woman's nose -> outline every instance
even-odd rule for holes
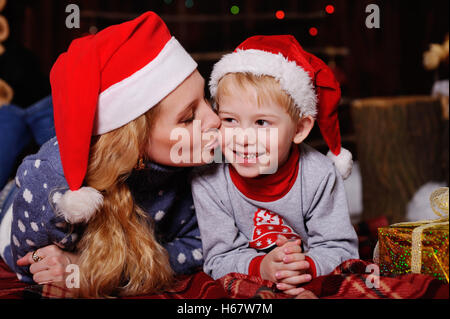
[[[216,113],[213,110],[209,104],[205,102],[203,106],[202,107],[202,111],[200,121],[201,119],[201,124],[202,132],[205,132],[211,129],[217,129],[220,127],[221,123],[220,119]]]

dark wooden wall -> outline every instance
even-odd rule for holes
[[[48,72],[59,53],[65,50],[72,39],[88,32],[92,25],[99,29],[135,16],[147,10],[153,10],[165,17],[171,31],[191,53],[230,51],[248,36],[260,33],[272,34],[281,33],[290,33],[295,35],[304,47],[313,49],[331,46],[348,48],[349,55],[338,59],[338,64],[343,70],[347,78],[345,95],[357,97],[367,96],[428,93],[434,75],[423,70],[421,62],[423,52],[431,42],[441,42],[449,28],[448,10],[449,0],[434,0],[417,2],[394,0],[337,0],[333,1],[313,0],[193,0],[194,6],[186,9],[185,0],[172,0],[169,5],[163,0],[136,1],[130,0],[10,0],[5,11],[10,23],[13,40],[23,44],[38,56],[43,72]],[[368,3],[377,3],[381,10],[381,29],[367,29],[364,24],[366,16],[365,8]],[[82,11],[80,29],[67,29],[64,23],[66,16],[65,7],[71,3],[78,4]],[[327,4],[334,4],[336,12],[330,16],[322,11]],[[286,18],[278,21],[274,16],[274,12],[279,9],[286,11]],[[320,33],[314,38],[308,34],[308,26],[316,26]],[[236,17],[230,13],[231,5],[238,5],[241,11]]]
[[[4,13],[9,20],[12,34],[9,41],[22,44],[37,56],[42,72],[47,75],[58,55],[65,50],[74,38],[132,18],[147,10],[154,10],[163,17],[173,34],[199,62],[199,70],[207,78],[213,64],[223,53],[231,50],[247,37],[256,34],[276,34],[289,33],[294,35],[304,47],[329,62],[334,61],[337,66],[344,96],[341,123],[345,143],[353,145],[353,132],[347,104],[351,99],[370,96],[384,96],[429,93],[437,73],[425,71],[422,65],[422,55],[431,42],[441,43],[449,28],[449,0],[413,1],[387,0],[239,0],[192,0],[194,5],[190,8],[186,7],[185,0],[20,0],[10,0]],[[69,29],[65,28],[66,6],[71,3],[79,5],[81,10],[81,29]],[[369,29],[365,27],[366,6],[371,3],[379,5],[381,12],[381,29]],[[323,10],[328,3],[334,5],[336,11],[330,15]],[[275,19],[276,10],[284,10],[286,17],[282,20]],[[309,36],[308,29],[313,26],[320,31],[316,37]],[[238,5],[241,12],[233,16],[229,11],[232,5]],[[441,70],[440,76],[448,76],[448,70]],[[312,136],[320,136],[315,130]]]

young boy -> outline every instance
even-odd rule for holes
[[[300,284],[310,281],[313,277],[328,274],[343,261],[358,258],[357,236],[350,222],[345,191],[341,175],[347,177],[351,171],[351,154],[340,146],[340,136],[337,118],[337,105],[340,98],[340,89],[330,69],[319,59],[303,50],[293,36],[255,36],[246,40],[232,53],[224,56],[215,66],[211,75],[210,87],[221,122],[221,149],[228,163],[209,166],[193,179],[193,194],[203,246],[205,272],[216,279],[233,272],[255,275],[277,283],[278,289],[293,295],[301,292]],[[335,162],[303,143],[314,125],[316,114],[321,131],[331,151],[329,155]]]

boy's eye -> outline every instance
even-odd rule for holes
[[[232,118],[222,118],[222,121],[232,124],[236,123],[236,120]]]
[[[264,120],[257,120],[255,123],[259,126],[269,126],[270,124],[268,121]]]

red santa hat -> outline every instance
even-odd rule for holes
[[[304,50],[292,35],[276,35],[274,36],[254,36],[249,38],[242,43],[231,53],[224,56],[220,61],[216,63],[211,74],[210,85],[211,96],[216,97],[218,83],[222,77],[229,73],[249,73],[257,75],[266,75],[274,77],[280,84],[281,88],[292,97],[301,112],[300,116],[311,116],[316,118],[323,137],[330,150],[327,155],[332,159],[343,178],[347,178],[351,173],[353,162],[351,152],[341,147],[341,138],[337,110],[341,95],[340,87],[331,69],[320,59]]]
[[[126,124],[148,111],[177,87],[197,68],[197,64],[171,34],[161,18],[152,12],[147,12],[134,20],[107,28],[96,34],[77,39],[72,42],[67,52],[61,54],[52,69],[50,76],[54,109],[55,128],[65,177],[70,188],[57,203],[57,213],[72,223],[85,222],[102,206],[103,197],[98,191],[90,187],[82,187],[87,170],[91,137],[109,132]]]

